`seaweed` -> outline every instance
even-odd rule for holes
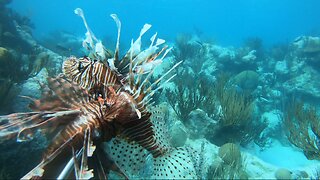
[[[223,115],[222,113],[222,118],[219,122],[224,126],[237,126],[246,125],[251,119],[251,117],[253,109],[253,101],[247,98],[247,96],[243,94],[237,92],[235,89],[231,88],[224,91],[220,100],[220,104],[222,109]]]
[[[199,40],[195,40],[195,38],[188,34],[179,34],[176,39],[176,46],[173,50],[174,58],[176,62],[184,61],[183,65],[177,73],[177,77],[174,82],[176,87],[172,90],[166,90],[166,96],[169,103],[173,108],[179,118],[183,121],[187,120],[188,116],[190,112],[199,108],[203,110],[207,113],[209,117],[213,117],[216,111],[216,106],[215,102],[216,100],[213,88],[212,80],[207,78],[205,74],[202,71],[202,66],[207,59],[208,47]]]
[[[209,84],[205,79],[200,76],[195,75],[191,75],[191,73],[184,69],[178,72],[177,76],[179,77],[175,79],[176,88],[173,90],[167,90],[166,95],[168,102],[172,107],[178,116],[180,120],[184,121],[188,119],[188,116],[190,112],[196,109],[201,108],[207,112],[209,116],[213,116],[215,109],[215,99]],[[185,82],[187,78],[188,82]]]
[[[260,122],[258,118],[254,118],[253,114],[254,106],[254,98],[249,94],[242,91],[238,91],[235,85],[230,81],[231,77],[230,74],[222,73],[218,75],[214,86],[214,90],[216,97],[216,102],[219,106],[218,114],[215,118],[218,123],[212,126],[218,126],[214,132],[209,132],[205,135],[211,142],[217,145],[221,145],[230,142],[236,142],[245,145],[252,141],[254,141],[260,145],[260,146],[264,146],[266,143],[266,137],[261,135],[262,132],[267,126],[266,122]]]
[[[190,154],[192,163],[193,163],[198,180],[199,179],[205,179],[204,174],[205,173],[204,168],[204,161],[205,147],[206,143],[202,141],[200,151],[197,151],[192,148],[193,147],[187,146],[186,149],[189,154]]]
[[[303,103],[304,102],[294,100],[288,107],[286,114],[284,118],[284,124],[287,129],[286,133],[289,141],[295,146],[302,150],[307,159],[311,160],[315,159],[320,160],[320,118],[317,112],[315,107],[310,105],[308,106]]]

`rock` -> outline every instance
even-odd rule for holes
[[[303,53],[320,53],[320,37],[304,36],[300,36],[294,40],[293,45],[296,49],[297,50]]]
[[[186,122],[186,127],[188,128],[190,135],[190,137],[195,138],[200,138],[205,137],[205,136],[210,130],[210,133],[213,133],[215,131],[211,129],[209,129],[209,125],[214,124],[217,122],[207,116],[206,112],[200,109],[195,109],[197,110],[194,110],[189,114],[188,119]]]
[[[224,61],[233,60],[234,60],[236,56],[236,52],[233,50],[226,48],[225,48],[218,46],[213,46],[213,50],[218,54],[218,58]]]
[[[40,98],[41,94],[41,87],[39,83],[41,83],[46,84],[48,75],[48,73],[46,69],[42,69],[37,75],[37,76],[30,78],[23,83],[20,87],[21,90],[19,94],[21,96],[25,96],[33,98]],[[13,105],[14,111],[19,112],[24,112],[28,110],[28,108],[27,108],[30,102],[30,100],[25,98],[20,97],[16,97],[14,101],[17,102]]]
[[[296,176],[298,177],[296,178],[302,179],[309,178],[309,175],[306,171],[302,170],[304,171],[299,171],[295,172]]]
[[[33,66],[31,74],[34,75],[35,75],[40,72],[40,71],[47,63],[49,59],[49,55],[45,52],[40,52],[42,53],[39,53],[36,57],[35,61],[33,62]]]
[[[66,58],[48,49],[37,43],[30,33],[26,32],[23,28],[16,23],[15,22],[16,29],[20,38],[24,40],[29,46],[35,49],[38,49],[38,51],[47,55],[48,57],[49,55],[47,65],[49,68],[47,70],[50,76],[53,76],[58,74],[61,72],[62,68],[63,59],[65,59]]]
[[[297,93],[301,95],[304,95],[310,98],[320,98],[320,80],[319,82],[320,77],[320,73],[315,70],[312,68],[307,68],[309,69],[305,69],[303,73],[294,77],[291,79],[285,82],[283,85],[285,91],[291,93]]]
[[[279,179],[284,179],[286,180],[291,179],[292,176],[291,175],[292,173],[287,169],[283,168],[279,168],[275,173],[275,175],[276,179],[281,180]]]
[[[276,131],[277,126],[282,123],[282,112],[278,110],[274,110],[276,109],[273,110],[268,112],[263,113],[261,117],[261,123],[264,119],[265,121],[266,119],[268,126],[263,132],[264,133],[268,133],[266,134],[273,132],[275,129]]]
[[[289,73],[289,69],[287,65],[287,63],[284,59],[284,61],[277,61],[275,65],[275,73],[279,74],[280,75],[287,75]]]
[[[188,135],[185,127],[181,121],[175,121],[175,122],[171,127],[169,131],[170,131],[171,138],[170,140],[171,144],[175,147],[179,147],[184,146],[185,143],[188,137]]]
[[[255,60],[257,58],[255,54],[256,54],[256,50],[251,50],[249,53],[241,58],[243,62],[251,62]]]
[[[205,76],[210,77],[213,79],[214,79],[214,76],[213,76],[218,69],[217,67],[217,63],[216,61],[212,61],[212,59],[207,59],[209,60],[205,61],[202,67],[201,73],[204,73]]]

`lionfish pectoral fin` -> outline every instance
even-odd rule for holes
[[[24,179],[36,177],[40,177],[45,179],[62,176],[61,174],[63,174],[68,178],[70,177],[68,173],[66,173],[69,169],[65,167],[72,166],[69,164],[73,162],[72,160],[70,163],[70,158],[72,158],[72,154],[73,148],[72,149],[69,147],[73,147],[74,141],[78,141],[78,139],[82,137],[82,133],[76,133],[57,148],[53,151],[49,153],[45,154],[40,164],[35,168],[25,175],[25,176],[21,178]],[[42,172],[41,174],[37,172]],[[81,151],[76,151],[79,152]]]
[[[55,112],[51,111],[39,112],[17,113],[3,116],[0,116],[0,136],[1,140],[8,140],[13,138],[17,138],[17,141],[24,141],[32,139],[34,134],[40,129],[45,135],[46,132],[54,130],[58,125],[63,124],[71,120],[78,115],[79,111],[75,110],[73,111],[67,111]]]
[[[77,167],[79,167],[77,163],[77,157],[80,155],[81,151],[76,154],[73,147],[72,148],[72,156],[66,165],[57,178],[58,179],[68,179],[72,170],[72,166],[74,167],[75,173],[75,179],[79,179],[79,175],[77,173],[79,168]]]
[[[102,179],[108,179],[108,174],[110,171],[110,170],[114,172],[120,177],[124,178],[125,179],[129,179],[127,175],[123,172],[116,162],[110,157],[109,153],[104,151],[103,148],[103,144],[101,143],[99,143],[95,146],[97,147],[93,157],[95,167],[94,168],[95,174],[95,178]]]
[[[151,177],[151,179],[198,179],[195,172],[194,165],[192,162],[190,154],[189,154],[185,148],[172,148],[169,152],[162,156],[156,157],[158,158],[153,158],[153,163],[155,168]],[[162,173],[165,172],[167,173]]]
[[[91,141],[91,129],[89,128],[88,127],[85,131],[83,145],[83,149],[81,161],[80,167],[80,171],[76,174],[80,175],[77,177],[80,179],[89,179],[93,177],[93,170],[88,168],[88,157],[91,157],[95,149],[95,145],[94,147]]]
[[[145,174],[144,171],[145,162],[146,158],[148,155],[148,153],[143,147],[136,143],[131,141],[130,142],[119,136],[113,139],[109,142],[107,144],[107,154],[109,159],[111,159],[110,169],[123,177],[127,179],[133,179],[138,177],[134,175],[141,174]],[[145,177],[139,177],[143,179]]]
[[[43,166],[44,168],[44,163],[43,161],[39,164],[33,169],[24,176],[21,179],[21,180],[30,179],[37,177],[42,177],[44,172]]]

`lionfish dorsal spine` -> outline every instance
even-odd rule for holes
[[[151,43],[149,47],[152,47],[156,38],[157,34],[157,31],[150,39]]]
[[[167,80],[155,89],[152,88],[157,85],[159,84],[157,83],[160,83],[163,78],[164,78],[173,70],[180,64],[183,62],[181,61],[177,63],[174,66],[164,74],[150,85],[144,92],[144,93],[149,94],[144,97],[143,101],[140,101],[139,104],[142,103],[146,103],[150,97],[151,98],[154,94],[155,92],[162,88],[164,84],[168,82],[177,75],[175,74],[173,75]]]
[[[81,8],[77,8],[74,10],[75,14],[76,14],[82,18],[84,24],[87,31],[86,34],[86,38],[83,43],[84,46],[87,50],[88,48],[87,43],[89,44],[91,49],[94,49],[94,41],[98,41],[94,34],[92,32],[88,25],[86,20],[82,9]]]
[[[111,14],[110,16],[112,17],[116,24],[117,28],[117,39],[115,52],[113,61],[119,61],[119,52],[120,40],[121,26],[121,22],[116,14]]]

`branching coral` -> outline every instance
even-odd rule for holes
[[[320,118],[316,112],[316,108],[311,106],[305,108],[303,102],[293,102],[289,107],[286,114],[284,121],[285,125],[287,129],[287,136],[289,141],[294,145],[299,148],[303,150],[304,155],[309,159],[316,159],[320,160]]]
[[[176,113],[182,121],[186,120],[190,112],[195,109],[203,107],[207,107],[208,113],[213,113],[214,109],[207,106],[214,106],[213,98],[210,97],[212,94],[207,86],[206,82],[199,77],[193,76],[188,72],[184,70],[178,73],[178,77],[175,81],[176,86],[175,90],[166,92],[166,96],[170,105],[171,105]],[[191,83],[186,83],[185,80],[187,79]]]

